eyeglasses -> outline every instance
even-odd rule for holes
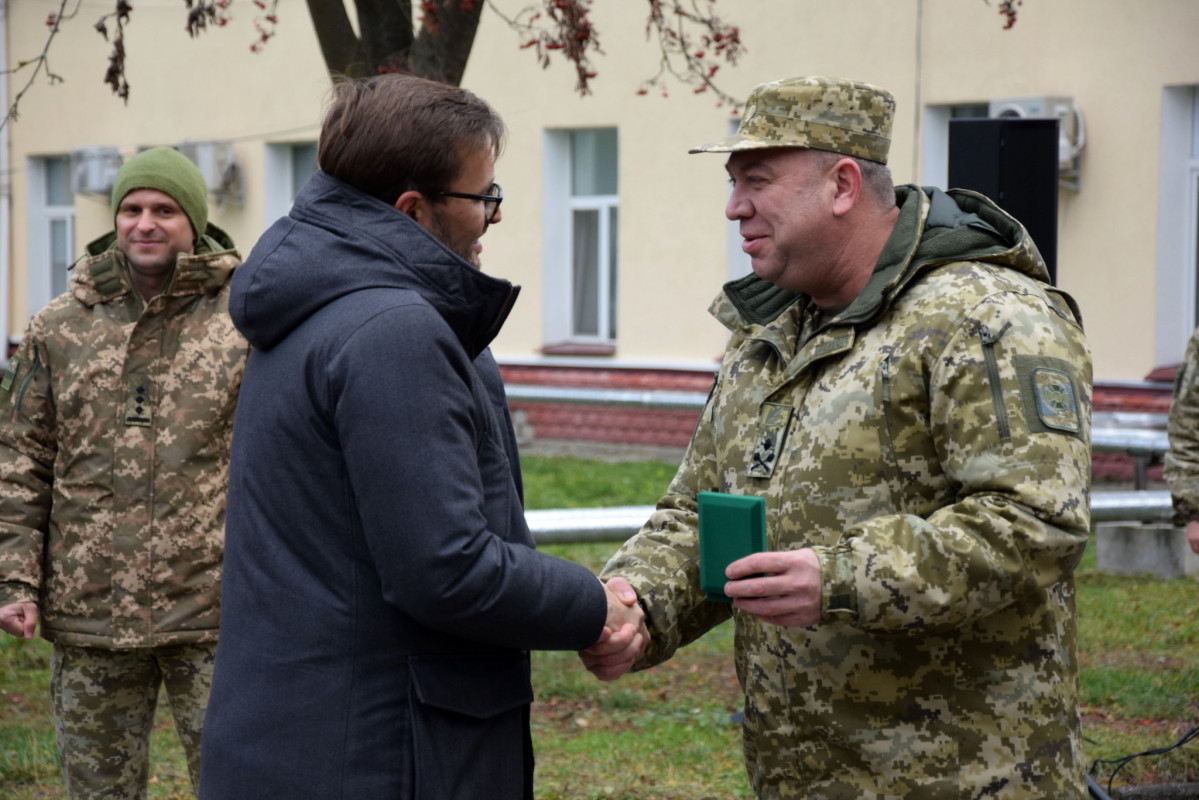
[[[453,197],[479,201],[483,202],[487,223],[493,223],[503,198],[502,187],[497,183],[493,182],[485,194],[473,194],[447,191],[437,192],[438,197]]]

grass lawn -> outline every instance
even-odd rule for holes
[[[741,757],[740,730],[728,716],[741,708],[741,696],[732,669],[732,627],[725,624],[679,653],[669,664],[605,684],[592,679],[572,653],[534,653],[534,737],[538,755],[537,800],[684,800],[750,798]],[[1095,572],[1093,550],[1089,550],[1077,575],[1083,726],[1087,760],[1109,759],[1172,744],[1199,721],[1199,581],[1117,577]],[[7,800],[58,800],[65,797],[57,768],[47,694],[49,646],[43,641],[24,642],[0,637],[0,798]],[[527,457],[523,460],[529,508],[652,504],[673,476],[676,465],[657,462],[608,463],[564,458]],[[1113,786],[1199,782],[1199,740],[1165,754],[1137,759],[1120,771]],[[189,797],[186,769],[169,716],[164,710],[155,726],[151,794],[153,800],[180,800]],[[598,570],[617,546],[613,544],[555,545],[544,549]],[[1112,768],[1100,767],[1096,779],[1105,786]]]

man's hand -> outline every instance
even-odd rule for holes
[[[1186,534],[1188,543],[1193,552],[1199,554],[1199,521],[1190,521],[1186,527]]]
[[[608,614],[603,633],[596,643],[579,653],[584,666],[598,678],[605,681],[616,679],[628,671],[645,650],[649,640],[649,633],[644,621],[644,613],[637,601],[636,593],[625,578],[615,577],[604,584],[608,599]]]
[[[0,607],[0,628],[10,634],[19,638],[32,639],[35,631],[37,620],[37,604],[32,602],[22,602]]]
[[[807,627],[819,623],[821,614],[821,576],[819,560],[814,551],[806,548],[800,550],[759,552],[730,563],[725,574],[731,581],[724,586],[725,594],[734,599],[735,608],[754,615],[771,624],[792,627]]]

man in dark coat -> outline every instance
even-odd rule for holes
[[[201,797],[206,800],[376,798],[531,798],[530,649],[584,649],[602,640],[639,647],[644,633],[641,610],[580,566],[536,552],[524,520],[517,455],[499,371],[487,348],[512,307],[519,288],[479,271],[480,237],[500,216],[501,192],[493,177],[504,126],[490,106],[465,90],[408,76],[387,75],[339,84],[323,124],[318,151],[319,168],[287,215],[268,230],[238,272],[229,305],[233,320],[252,346],[235,424],[229,498],[221,640],[203,742]]]

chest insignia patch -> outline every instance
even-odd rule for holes
[[[144,375],[129,375],[126,380],[126,392],[125,425],[130,426],[150,426],[152,419],[152,412],[153,394],[150,379]]]
[[[1033,386],[1036,399],[1037,413],[1042,423],[1049,428],[1076,433],[1081,429],[1076,395],[1069,375],[1058,370],[1046,368],[1039,368],[1033,371]]]
[[[773,476],[787,433],[794,408],[790,406],[773,403],[764,403],[761,408],[758,427],[748,475],[755,478],[768,478]]]

